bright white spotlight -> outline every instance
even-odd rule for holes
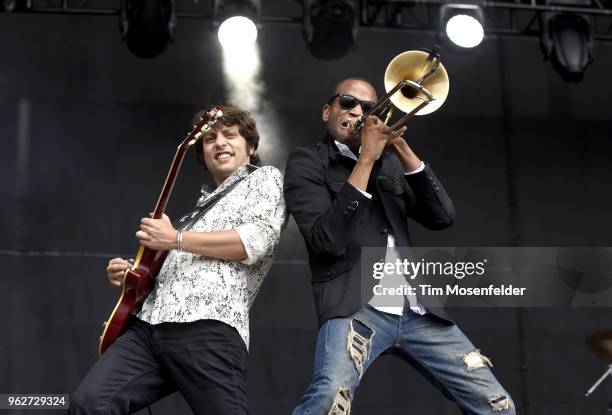
[[[471,16],[463,14],[458,14],[451,17],[446,24],[446,33],[449,39],[458,46],[465,48],[472,48],[480,44],[484,37],[484,32],[482,24],[475,18]]]
[[[254,44],[257,38],[257,30],[256,26],[252,20],[243,16],[234,16],[227,19],[219,26],[218,33],[218,39],[224,49],[228,49],[237,50],[249,48]]]

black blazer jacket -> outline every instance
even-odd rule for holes
[[[372,196],[371,200],[346,181],[357,162],[341,154],[330,135],[326,134],[324,140],[311,147],[299,147],[292,151],[287,163],[284,181],[284,193],[288,210],[293,216],[306,242],[312,276],[312,288],[320,325],[332,317],[349,317],[366,304],[371,295],[362,295],[368,288],[368,281],[373,281],[370,275],[362,279],[362,270],[372,269],[373,262],[364,264],[362,260],[362,247],[371,247],[378,250],[380,259],[384,258],[389,230],[392,230],[399,247],[408,247],[411,243],[406,218],[411,218],[432,230],[445,229],[453,224],[455,213],[452,201],[428,165],[422,172],[411,175],[404,175],[403,167],[395,155],[389,151],[384,152],[373,168],[367,190]],[[438,301],[430,296],[420,298],[429,311],[446,320],[450,319]]]

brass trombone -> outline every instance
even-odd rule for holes
[[[386,112],[385,125],[389,122],[395,108],[405,113],[401,118],[391,126],[391,130],[396,130],[400,128],[411,118],[415,115],[424,115],[432,113],[442,106],[447,97],[449,88],[449,78],[446,70],[440,61],[440,57],[436,47],[434,50],[415,50],[403,52],[395,57],[386,68],[384,80],[386,95],[376,102],[372,108],[357,119],[350,127],[353,132],[358,132],[362,127],[367,117],[382,109],[381,114]]]

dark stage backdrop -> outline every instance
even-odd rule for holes
[[[0,218],[0,393],[72,393],[93,362],[102,323],[116,301],[117,291],[106,282],[104,268],[110,256],[133,256],[137,245],[134,236],[139,218],[151,211],[175,147],[188,129],[191,115],[206,104],[225,100],[220,57],[215,34],[205,22],[179,20],[176,42],[155,60],[138,60],[119,42],[116,18],[0,14],[0,170],[2,214]],[[595,60],[582,83],[566,85],[541,57],[538,39],[489,38],[473,53],[458,55],[443,49],[444,63],[452,79],[449,100],[437,113],[411,121],[407,138],[417,153],[432,165],[456,204],[457,222],[450,230],[434,233],[413,225],[414,241],[420,245],[507,246],[612,246],[611,155],[612,45],[595,45]],[[475,345],[493,360],[495,374],[511,393],[522,415],[604,414],[612,389],[609,381],[589,399],[583,398],[586,390],[605,368],[605,362],[588,353],[583,339],[592,331],[612,328],[611,309],[459,309],[453,314]],[[252,310],[249,398],[252,415],[288,414],[298,402],[310,379],[317,328],[304,246],[293,220],[283,235],[279,255]],[[387,62],[401,51],[433,45],[432,35],[361,31],[358,48],[337,62],[316,61],[306,50],[299,26],[265,25],[259,30],[266,100],[278,114],[279,153],[272,157],[282,169],[288,149],[317,142],[321,134],[320,108],[334,82],[348,75],[363,75],[380,87]],[[354,414],[459,414],[458,410],[404,362],[384,356],[367,372],[355,398]],[[201,183],[209,179],[188,156],[168,211],[172,217],[192,207]],[[174,395],[152,406],[153,414],[189,414],[182,397]]]

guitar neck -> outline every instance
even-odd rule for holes
[[[152,218],[160,220],[165,210],[176,180],[188,147],[189,146],[183,144],[178,147],[173,159],[160,195],[155,207]],[[164,252],[145,247],[141,243],[132,268],[134,269],[140,266],[144,266],[149,269],[159,263],[158,259],[166,256]]]
[[[173,159],[163,187],[153,212],[153,218],[157,220],[161,218],[165,210],[175,183],[181,166],[188,148],[189,147],[183,144],[178,147]]]

